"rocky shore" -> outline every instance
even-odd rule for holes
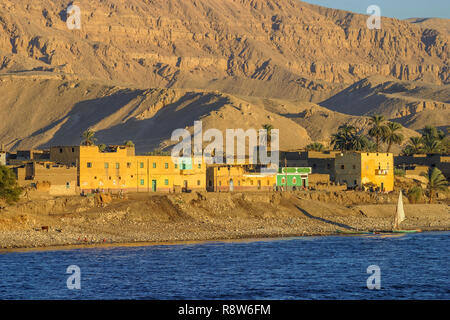
[[[396,195],[378,195],[352,191],[332,192],[322,192],[265,193],[240,193],[142,194],[129,194],[126,199],[111,199],[105,202],[99,202],[96,198],[74,197],[44,198],[24,201],[0,210],[0,250],[69,247],[131,245],[144,245],[193,241],[221,240],[321,235],[331,235],[341,231],[378,231],[390,229],[395,208]],[[424,231],[441,230],[450,230],[450,211],[446,200],[438,204],[405,204],[407,219],[401,227],[405,229],[420,229]]]

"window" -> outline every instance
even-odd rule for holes
[[[198,169],[201,169],[201,164],[198,164]]]
[[[219,182],[219,186],[221,186],[222,185],[220,180]]]
[[[354,185],[357,185],[357,180],[354,180]]]
[[[153,168],[156,168],[156,163],[153,163]]]
[[[199,179],[197,182],[198,187],[199,186],[201,185],[201,181]]]
[[[140,168],[144,168],[144,163],[142,162],[140,162]]]
[[[344,170],[345,169],[345,165],[341,165],[341,169]]]
[[[145,183],[145,180],[143,179],[140,180],[140,184],[142,187]]]
[[[164,183],[165,185],[169,185],[169,180],[167,179],[165,179]]]
[[[120,163],[116,163],[116,169],[120,169]]]
[[[353,165],[353,169],[356,169],[356,165]]]
[[[70,182],[67,182],[66,185],[66,189],[70,189]]]
[[[72,148],[72,153],[76,152],[75,151],[75,148]]]
[[[178,169],[178,164],[175,164],[175,169]]]
[[[92,163],[90,162],[87,163],[87,168],[92,168]]]
[[[131,168],[131,164],[132,165],[129,161],[127,164],[127,168]]]
[[[59,150],[60,153],[63,153],[63,149],[61,147]]]
[[[109,167],[109,163],[105,162],[104,165],[105,169],[108,169]]]
[[[165,169],[168,169],[169,167],[168,163],[165,163]]]

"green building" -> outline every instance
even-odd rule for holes
[[[277,187],[287,187],[288,189],[292,189],[295,187],[296,189],[305,188],[309,187],[309,176],[312,172],[312,169],[308,167],[288,167],[286,168],[279,168],[277,176]]]

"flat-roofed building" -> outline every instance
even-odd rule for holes
[[[376,153],[354,152],[346,152],[337,155],[335,161],[336,183],[345,184],[350,188],[355,188],[367,186],[372,186],[379,189],[381,191],[389,192],[394,190],[394,162],[392,153]]]

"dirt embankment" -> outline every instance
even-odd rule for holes
[[[264,193],[203,193],[181,194],[130,194],[127,199],[114,199],[109,203],[100,203],[95,198],[67,197],[29,201],[10,206],[0,211],[0,248],[27,248],[66,245],[186,241],[269,237],[334,234],[338,230],[346,231],[367,230],[385,230],[390,229],[396,201],[395,196],[379,195],[360,192],[313,192],[279,193],[268,192]],[[405,229],[418,228],[425,230],[450,230],[450,216],[448,205],[443,203],[431,205],[406,205],[405,209],[408,217],[403,226]]]

